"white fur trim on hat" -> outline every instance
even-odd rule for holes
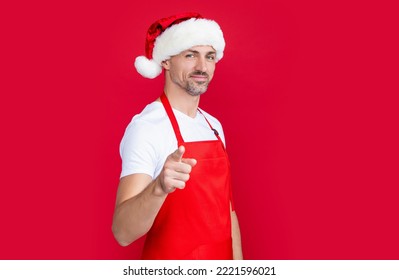
[[[205,45],[212,46],[216,52],[216,62],[223,58],[225,43],[221,29],[219,25],[215,21],[201,18],[192,18],[171,26],[168,28],[156,38],[152,54],[152,61],[142,56],[136,58],[135,65],[138,72],[143,76],[147,78],[156,78],[162,71],[162,62],[168,59],[172,56],[176,55],[194,46]]]
[[[216,51],[216,62],[222,58],[225,45],[223,34],[218,24],[214,21],[206,19],[198,19],[192,18],[170,27],[157,37],[153,51],[153,60],[159,64],[163,61],[170,58],[171,56],[176,55],[194,46],[201,45],[211,45]]]

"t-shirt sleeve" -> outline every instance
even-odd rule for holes
[[[153,178],[154,176],[158,160],[154,145],[153,144],[153,138],[150,133],[152,129],[151,124],[144,121],[133,121],[128,126],[125,131],[125,133],[120,144],[120,154],[122,161],[122,169],[120,177],[122,177],[133,174],[142,173],[147,174]]]

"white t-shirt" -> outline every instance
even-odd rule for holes
[[[177,140],[170,121],[161,102],[156,101],[146,106],[140,114],[134,116],[132,120],[126,129],[120,144],[120,153],[122,160],[122,170],[120,178],[131,174],[142,173],[147,174],[154,178],[159,175],[161,171],[167,156],[177,149]],[[176,118],[183,138],[185,142],[189,142],[207,140],[216,140],[217,138],[209,126],[202,114],[198,112],[194,119],[177,110],[173,109]],[[218,131],[220,137],[224,144],[225,140],[223,130],[221,124],[216,118],[201,110],[214,129]]]

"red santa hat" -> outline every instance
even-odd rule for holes
[[[153,79],[158,76],[162,71],[162,62],[194,46],[201,45],[208,45],[213,47],[216,52],[216,62],[220,60],[223,56],[223,52],[225,47],[225,43],[222,32],[219,25],[215,21],[203,18],[200,14],[189,12],[161,19],[151,25],[147,33],[145,47],[145,56],[141,56],[137,57],[134,64],[137,71],[144,77]]]

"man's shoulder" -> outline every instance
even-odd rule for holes
[[[124,138],[128,137],[129,138],[155,141],[159,141],[159,138],[166,134],[169,127],[169,121],[161,103],[159,102],[154,102],[149,104],[138,114],[134,116],[126,128]]]
[[[131,122],[132,123],[137,123],[141,122],[151,124],[158,124],[161,120],[165,118],[166,114],[160,102],[154,101],[146,106],[140,113],[134,116]]]

